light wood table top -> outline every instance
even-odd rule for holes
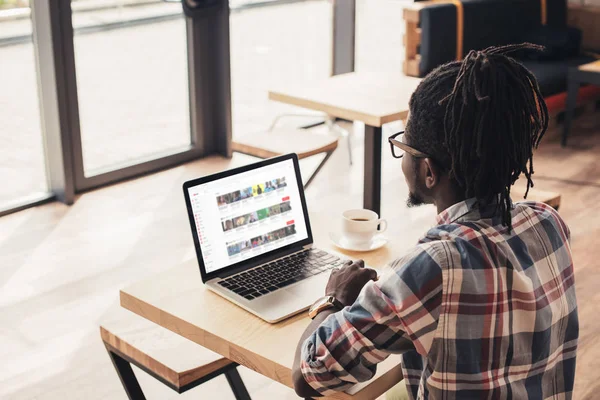
[[[524,197],[526,190],[525,182],[517,181],[511,190],[511,198],[513,202],[526,201],[524,200],[541,202],[545,203],[558,210],[561,202],[561,194],[559,193],[541,190],[534,188],[530,189],[526,199]]]
[[[332,116],[353,121],[360,121],[370,126],[381,127],[383,124],[407,118],[409,98],[420,82],[419,78],[408,77],[400,73],[396,74],[348,73],[313,82],[309,84],[298,84],[274,89],[269,91],[269,99],[313,110],[324,112]]]
[[[293,387],[291,373],[296,345],[310,321],[305,312],[276,324],[269,324],[205,288],[201,281],[197,260],[192,259],[150,279],[135,284],[121,291],[121,305],[133,312],[236,362],[262,374],[289,387]],[[355,386],[347,393],[339,393],[329,398],[342,399],[375,399],[402,379],[399,356],[392,356],[379,366],[376,377],[370,381]],[[381,269],[398,254],[395,247],[405,249],[414,243],[414,239],[409,242],[407,236],[399,235],[386,246],[371,253],[358,253],[344,252],[347,258],[363,258],[369,266]],[[315,244],[320,248],[336,253],[327,236],[335,218],[331,216],[310,214]],[[413,225],[411,232],[415,238],[426,230],[428,226]]]
[[[276,324],[270,324],[265,322],[205,288],[201,282],[197,261],[193,259],[151,279],[141,282],[121,291],[121,305],[126,308],[198,344],[289,387],[293,387],[291,373],[296,345],[310,321],[305,312]],[[390,358],[378,368],[377,378],[355,388],[356,395],[352,396],[345,393],[340,393],[330,398],[341,399],[374,399],[402,379],[399,356]]]
[[[595,72],[600,73],[600,60],[599,60],[592,62],[579,66],[579,69],[583,71]]]

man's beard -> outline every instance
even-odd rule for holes
[[[412,192],[409,192],[409,196],[406,202],[408,208],[420,206],[426,204],[424,200],[418,195]]]

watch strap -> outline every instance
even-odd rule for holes
[[[313,319],[321,312],[328,309],[332,308],[336,308],[338,311],[343,309],[344,305],[338,300],[333,296],[329,295],[325,297],[326,302],[320,305],[317,309],[313,310],[311,309],[309,316]],[[324,300],[323,299],[323,298],[320,299],[316,302]]]
[[[338,300],[333,296],[329,296],[331,297],[331,301],[333,305],[334,306],[340,311],[344,308],[346,307]]]

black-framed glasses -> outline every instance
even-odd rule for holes
[[[403,157],[404,153],[408,153],[417,158],[431,158],[430,156],[414,148],[407,144],[402,140],[405,132],[401,131],[389,137],[388,139],[393,157],[398,159]]]

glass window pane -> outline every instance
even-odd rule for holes
[[[367,71],[371,72],[376,71],[395,73],[402,73],[402,67],[404,55],[402,38],[406,27],[402,18],[404,7],[413,1],[383,1],[356,0],[356,31],[355,70],[359,72]]]
[[[306,114],[308,111],[268,100],[268,90],[292,82],[312,81],[329,77],[331,70],[332,4],[328,1],[309,1],[265,6],[243,7],[244,3],[253,3],[249,1],[230,2],[232,8],[230,18],[233,136],[267,129],[277,115],[293,112]],[[311,123],[305,119],[287,119],[296,126]]]
[[[32,25],[28,7],[18,7],[26,3],[15,1],[6,1],[0,11],[0,89],[0,154],[0,210],[13,208],[19,203],[33,201],[47,194],[48,188],[41,125],[34,50],[32,39]]]
[[[97,1],[80,0],[72,2],[73,16],[75,56],[82,144],[85,176],[90,176],[102,172],[181,150],[190,145],[189,104],[185,23],[182,12],[181,4],[160,2],[131,5],[132,1],[105,1],[105,7],[98,7]]]

